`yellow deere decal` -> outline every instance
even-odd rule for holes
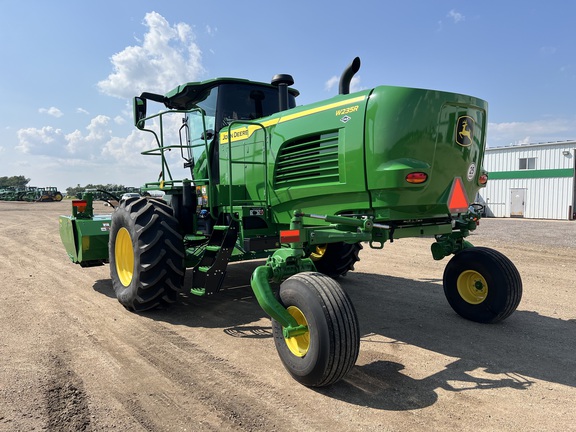
[[[460,146],[470,146],[472,143],[474,131],[474,119],[469,116],[462,116],[458,118],[456,128],[456,134],[457,132],[456,141]]]
[[[359,96],[354,98],[325,105],[270,120],[261,123],[262,126],[267,127],[286,122],[320,112],[325,111],[365,100],[366,96]],[[261,127],[254,125],[249,125],[233,129],[231,132],[231,141],[233,142],[247,139],[257,130]],[[227,144],[229,139],[227,130],[222,130],[220,133],[220,144]],[[336,111],[336,115],[341,115],[343,111],[350,112],[354,112],[358,110],[359,106],[354,106],[346,109]]]

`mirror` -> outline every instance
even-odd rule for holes
[[[134,125],[139,129],[144,129],[145,125],[146,111],[147,110],[146,105],[146,99],[139,97],[134,97],[133,105]]]

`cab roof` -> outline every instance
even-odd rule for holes
[[[164,98],[164,102],[167,108],[174,109],[190,109],[198,103],[206,99],[211,89],[223,84],[242,84],[277,89],[277,86],[266,83],[251,81],[246,79],[222,77],[199,82],[191,82],[180,85],[165,94]],[[299,94],[298,90],[289,87],[289,92],[296,98]]]

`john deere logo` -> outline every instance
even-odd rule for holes
[[[459,145],[464,146],[471,146],[474,133],[474,121],[471,117],[467,116],[462,116],[458,118],[456,129],[456,141]]]

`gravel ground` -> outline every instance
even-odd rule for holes
[[[505,244],[515,245],[530,244],[540,244],[544,247],[556,247],[572,249],[576,249],[576,221],[547,220],[529,219],[515,219],[485,218],[481,219],[479,229],[473,232],[471,236],[471,240],[474,244],[476,237],[480,241],[487,239]]]
[[[522,277],[524,295],[517,311],[501,323],[487,326],[462,319],[450,307],[443,296],[442,277],[448,259],[433,261],[430,252],[430,238],[400,239],[380,250],[363,249],[354,271],[338,281],[351,298],[359,318],[361,338],[360,355],[349,376],[331,387],[311,390],[296,383],[283,368],[274,347],[270,320],[258,305],[248,284],[256,263],[237,263],[229,266],[226,289],[210,297],[197,297],[183,292],[179,303],[167,309],[135,314],[124,309],[117,301],[110,282],[109,266],[82,268],[69,262],[58,234],[58,215],[70,212],[70,203],[0,203],[0,432],[59,431],[212,431],[403,431],[539,431],[569,431],[576,425],[576,356],[573,349],[576,338],[576,222],[503,219],[483,219],[469,239],[475,245],[498,249],[515,263]],[[96,211],[109,212],[103,205]]]

